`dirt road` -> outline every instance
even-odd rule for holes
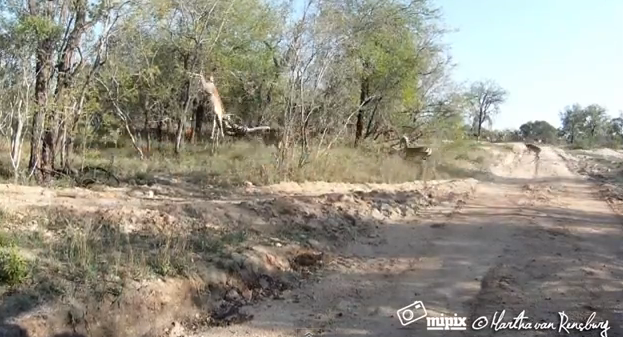
[[[385,222],[375,237],[362,239],[340,250],[319,281],[284,295],[284,299],[265,302],[247,309],[254,314],[255,319],[242,325],[211,329],[195,336],[305,336],[337,336],[490,336],[606,336],[600,328],[582,332],[567,325],[568,333],[558,331],[561,311],[568,317],[568,323],[585,321],[595,312],[594,324],[608,320],[607,336],[623,336],[623,270],[620,220],[607,203],[601,200],[594,184],[569,170],[565,162],[573,159],[558,149],[544,147],[539,162],[534,164],[532,155],[519,155],[523,145],[515,144],[515,149],[493,168],[490,182],[461,181],[456,185],[475,184],[475,192],[469,197],[428,209],[424,215],[398,222]],[[425,318],[402,327],[395,310],[421,300],[429,316],[467,316],[467,331],[428,331]],[[518,326],[494,331],[490,323],[493,313],[507,310],[503,321],[509,321],[525,309],[524,329],[528,322],[552,322],[548,330],[517,330]],[[488,317],[488,325],[476,333],[470,327],[480,315]]]

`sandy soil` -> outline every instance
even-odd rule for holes
[[[126,233],[149,237],[164,233],[207,235],[220,228],[255,232],[230,257],[240,275],[232,284],[232,274],[203,277],[203,281],[224,285],[222,294],[213,289],[208,297],[190,297],[198,289],[187,280],[167,280],[124,290],[125,309],[107,313],[99,303],[76,305],[100,325],[115,325],[124,330],[113,336],[169,337],[248,336],[270,337],[311,336],[560,336],[557,330],[528,331],[505,327],[495,332],[491,324],[493,314],[505,310],[504,323],[525,310],[524,329],[529,322],[552,323],[557,329],[563,310],[570,322],[584,323],[594,311],[594,324],[609,320],[608,336],[623,336],[623,249],[619,216],[606,201],[598,183],[577,173],[581,160],[563,150],[544,146],[538,162],[521,144],[492,145],[487,147],[497,164],[478,181],[474,179],[418,182],[395,185],[378,184],[286,183],[263,187],[247,186],[243,191],[217,191],[209,198],[192,187],[170,182],[148,188],[83,190],[0,185],[0,208],[13,214],[54,207],[110,219]],[[66,314],[51,314],[61,308],[75,310],[66,299],[18,315],[8,314],[12,307],[6,298],[0,305],[0,321],[28,331],[30,337],[48,337],[52,332],[67,331]],[[307,275],[301,287],[290,287],[282,292],[261,295],[273,286],[261,280],[262,268],[281,272],[294,268],[304,246],[325,253],[324,267]],[[195,328],[179,322],[184,316],[199,317],[208,313],[208,302],[224,304],[223,298],[253,320],[225,327]],[[428,318],[444,316],[467,317],[467,331],[428,331],[425,318],[402,327],[396,311],[419,300],[425,305]],[[569,336],[600,336],[601,330],[580,331],[569,328]],[[489,325],[476,332],[470,328],[484,315],[489,319]],[[256,277],[247,285],[241,271],[252,270]],[[270,241],[287,232],[290,242]],[[74,331],[88,328],[74,323]],[[111,334],[88,333],[97,337]]]
[[[592,156],[600,156],[605,158],[618,159],[623,159],[623,153],[619,150],[615,150],[607,148],[602,148],[604,149],[588,150],[578,150],[577,152],[585,155]]]
[[[495,331],[490,325],[476,332],[469,328],[479,316],[488,316],[489,322],[496,311],[506,310],[504,321],[508,321],[525,309],[526,322],[551,322],[557,330],[563,310],[571,322],[585,322],[595,312],[594,324],[609,320],[608,336],[623,336],[623,272],[620,218],[600,197],[595,184],[567,168],[574,158],[560,149],[543,146],[540,162],[534,162],[530,154],[522,154],[523,146],[515,143],[514,149],[493,168],[490,181],[477,183],[471,180],[444,183],[452,190],[453,185],[475,185],[474,193],[455,202],[431,207],[421,216],[383,222],[373,241],[367,237],[341,247],[318,281],[284,296],[284,300],[264,302],[247,308],[256,318],[241,325],[207,330],[194,336],[275,336],[394,336],[559,336],[558,330],[527,331],[508,328]],[[430,318],[442,314],[468,317],[468,331],[428,331],[424,319],[402,327],[395,311],[415,301],[422,301]],[[599,336],[602,331],[598,329],[582,332],[569,328],[570,336]],[[290,186],[289,192],[305,193],[305,187],[294,192]]]

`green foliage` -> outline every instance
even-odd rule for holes
[[[46,39],[54,40],[59,38],[63,32],[63,27],[59,25],[49,18],[38,16],[25,15],[20,17],[14,29],[15,34],[22,37],[27,41],[34,43]]]
[[[558,130],[546,121],[530,121],[520,126],[519,130],[521,133],[521,135],[524,139],[533,140],[539,139],[546,143],[550,143],[551,144],[556,142]]]
[[[437,14],[427,1],[415,1],[408,4],[402,1],[362,1],[354,3],[339,1],[325,1],[319,8],[319,14],[314,28],[318,33],[318,48],[336,48],[332,56],[334,62],[328,61],[328,93],[334,93],[335,111],[327,119],[332,120],[338,116],[349,116],[365,98],[374,97],[383,99],[367,106],[365,110],[365,124],[377,128],[391,127],[408,131],[424,131],[432,115],[445,115],[448,109],[439,109],[436,105],[440,100],[455,105],[446,91],[449,87],[444,81],[450,68],[445,58],[445,51],[437,37],[445,33],[437,27]]]
[[[588,148],[601,145],[617,143],[621,141],[620,126],[620,120],[616,118],[612,119],[608,117],[606,109],[596,104],[594,104],[584,107],[578,104],[574,104],[560,113],[562,125],[560,132],[561,136],[571,145],[577,147]]]
[[[10,245],[9,247],[0,247],[0,283],[10,286],[14,286],[20,284],[28,277],[29,271],[29,264],[19,253],[14,245]]]
[[[278,124],[292,129],[292,145],[300,140],[303,128],[308,131],[312,144],[324,134],[323,145],[344,143],[352,139],[351,129],[343,132],[358,116],[363,120],[365,137],[372,139],[389,129],[433,141],[462,138],[463,120],[471,100],[450,78],[452,67],[443,39],[445,33],[440,14],[430,1],[370,0],[347,2],[336,0],[313,2],[304,17],[285,4],[262,0],[214,1],[189,1],[157,0],[142,3],[131,3],[119,10],[120,2],[88,1],[87,22],[94,19],[95,25],[87,27],[80,36],[80,50],[74,50],[70,79],[62,97],[56,97],[55,87],[61,77],[56,62],[73,26],[68,18],[77,15],[77,5],[87,4],[81,0],[68,7],[65,18],[57,9],[47,14],[42,4],[38,15],[26,15],[14,7],[0,24],[2,50],[11,50],[0,54],[2,85],[0,98],[3,109],[17,103],[16,93],[23,92],[24,86],[15,85],[25,73],[31,82],[36,78],[32,61],[38,48],[49,42],[52,62],[48,66],[52,71],[45,92],[49,95],[45,111],[58,121],[56,129],[61,130],[63,121],[76,121],[67,135],[76,146],[71,157],[85,156],[89,147],[123,147],[131,132],[138,148],[146,148],[148,134],[154,140],[156,131],[162,131],[163,140],[173,139],[178,125],[185,130],[201,116],[206,123],[211,116],[194,73],[213,75],[227,113],[237,115],[245,126]],[[119,13],[105,44],[98,43],[110,32],[100,29],[104,17],[114,18]],[[372,97],[376,98],[364,107],[357,117],[359,105]],[[28,96],[42,97],[34,93],[32,84]],[[99,59],[107,61],[101,65],[92,63]],[[26,134],[34,134],[28,124]],[[493,116],[493,109],[485,119]]]

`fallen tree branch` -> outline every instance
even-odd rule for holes
[[[98,183],[111,186],[118,186],[120,182],[119,178],[115,176],[112,172],[101,167],[95,166],[86,166],[78,170],[68,168],[64,168],[59,170],[40,167],[38,169],[42,172],[50,174],[53,177],[62,177],[72,179],[79,187],[87,187],[93,184]],[[98,172],[103,174],[107,179],[100,179],[96,177]]]

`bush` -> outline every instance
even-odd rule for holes
[[[13,246],[9,249],[0,250],[0,283],[11,286],[17,285],[23,282],[27,278],[29,269],[27,261],[21,257],[19,253]]]

